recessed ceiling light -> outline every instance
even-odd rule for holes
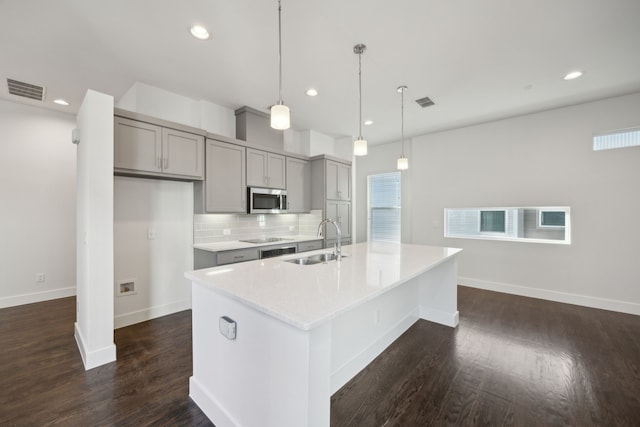
[[[69,104],[66,100],[62,99],[57,99],[53,101],[53,102],[59,105],[65,106],[69,106]]]
[[[584,74],[580,71],[574,71],[569,73],[564,76],[564,80],[572,80],[577,78],[583,75]]]
[[[318,91],[316,89],[312,88],[311,88],[307,90],[306,93],[307,96],[314,97],[318,95]]]
[[[364,125],[368,126],[373,124],[374,123],[373,120],[366,120],[365,122],[364,120]]]
[[[196,38],[201,40],[205,40],[209,39],[210,35],[207,29],[203,27],[198,25],[195,25],[191,27],[190,32],[192,36]]]

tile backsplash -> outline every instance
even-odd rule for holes
[[[282,237],[302,235],[313,235],[317,234],[317,228],[322,219],[322,210],[313,210],[308,214],[249,214],[200,214],[194,215],[194,243],[199,244],[241,240],[245,239],[275,237]]]

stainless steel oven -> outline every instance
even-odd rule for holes
[[[247,212],[255,214],[273,213],[287,213],[287,191],[279,189],[268,189],[264,188],[248,187],[247,191],[248,195]]]

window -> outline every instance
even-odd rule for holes
[[[499,233],[503,233],[506,231],[505,226],[505,220],[506,212],[503,210],[480,210],[480,232]]]
[[[374,241],[401,242],[401,172],[386,173],[373,175],[368,176],[368,241]]]
[[[640,146],[640,128],[632,128],[634,129],[629,129],[607,132],[594,135],[593,140],[593,151]]]
[[[570,207],[500,207],[498,208],[451,208],[445,209],[445,237],[454,238],[519,241],[543,243],[570,244],[571,237],[570,228]]]
[[[565,228],[565,211],[551,211],[539,210],[538,221],[538,226],[542,228],[544,227]]]

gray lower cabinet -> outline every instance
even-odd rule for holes
[[[204,136],[116,116],[114,120],[114,173],[121,175],[134,175],[171,179],[202,180],[204,176]]]
[[[211,139],[207,139],[205,152],[206,162],[206,176],[204,182],[194,184],[194,195],[195,213],[246,213],[246,185],[245,176],[246,172],[245,147]]]
[[[293,245],[289,243],[284,243],[280,245],[260,246],[261,247],[239,249],[215,252],[194,248],[194,269],[200,269],[241,262],[249,261],[259,259],[260,255],[260,250],[289,247]],[[314,240],[299,242],[296,245],[296,252],[303,252],[321,249],[323,248],[323,239]]]
[[[307,241],[303,242],[299,242],[297,246],[297,252],[303,252],[321,249],[323,248],[323,240],[319,239],[320,240]]]
[[[248,249],[244,249],[228,251],[220,252],[217,253],[217,265],[223,265],[240,262],[255,260],[259,257],[257,248],[250,248]]]
[[[225,251],[215,252],[199,249],[194,249],[194,269],[200,269],[213,267],[240,262],[255,260],[259,258],[258,248],[248,248],[246,249],[241,249]]]
[[[288,213],[308,213],[311,208],[311,167],[308,161],[296,158],[287,157],[286,166],[286,181]]]

